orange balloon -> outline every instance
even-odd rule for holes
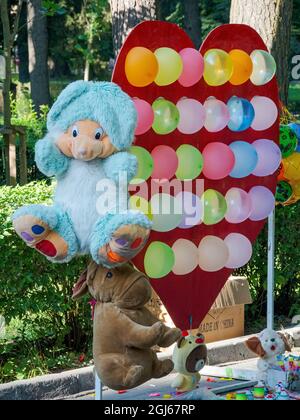
[[[235,49],[230,52],[229,54],[233,62],[234,69],[233,74],[230,80],[230,83],[237,86],[246,83],[250,78],[252,74],[253,70],[253,64],[251,59],[249,55],[245,52],[241,50]]]
[[[278,171],[278,181],[284,181],[288,179],[285,176],[285,172],[283,163],[282,162]]]
[[[136,87],[145,87],[151,84],[156,78],[158,74],[159,68],[158,62],[156,57],[153,52],[146,48],[142,47],[136,47],[131,49],[126,58],[125,67],[125,72],[128,80],[130,84]]]

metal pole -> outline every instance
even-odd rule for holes
[[[103,392],[102,383],[97,373],[95,371],[95,394],[96,392],[95,399],[97,401],[102,401],[103,399]]]
[[[275,279],[275,208],[274,210],[268,219],[268,277],[267,306],[267,327],[270,329],[274,329],[274,301]]]

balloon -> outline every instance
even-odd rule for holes
[[[167,86],[172,84],[177,81],[180,77],[183,71],[183,62],[181,56],[174,50],[170,48],[163,47],[158,49],[154,53],[159,64],[159,70],[155,82],[159,86]]]
[[[206,178],[213,180],[220,180],[226,178],[230,174],[234,167],[235,163],[235,156],[230,147],[222,143],[214,142],[208,144],[205,148],[203,152],[204,164],[203,173]]]
[[[179,226],[177,227],[184,229],[188,229],[200,224],[203,218],[203,210],[202,203],[199,197],[190,192],[187,191],[179,193],[176,197],[182,205],[182,209],[183,217]]]
[[[138,122],[137,127],[135,133],[135,135],[140,135],[144,134],[151,129],[152,125],[154,121],[154,113],[151,105],[147,102],[143,100],[136,98],[133,101],[135,105],[137,111],[138,117]]]
[[[260,96],[255,96],[251,102],[254,108],[255,112],[255,116],[254,120],[252,124],[252,128],[257,131],[263,131],[272,127],[277,120],[279,114],[278,109],[275,103],[269,98]]]
[[[298,181],[294,182],[291,182],[291,184],[293,191],[293,197],[297,202],[300,198],[300,182]]]
[[[252,61],[249,55],[245,52],[241,50],[235,49],[230,52],[229,55],[233,63],[233,74],[230,80],[231,84],[236,86],[241,85],[248,81],[250,78],[253,70],[253,66]]]
[[[157,146],[152,152],[152,156],[154,163],[154,170],[152,174],[152,179],[161,180],[170,180],[175,174],[177,170],[178,166],[178,158],[176,152],[170,146]]]
[[[153,130],[157,133],[155,134],[165,135],[169,134],[176,130],[180,120],[179,112],[177,108],[173,103],[162,98],[158,98],[152,105],[154,111],[155,119],[154,117]]]
[[[262,86],[268,83],[272,80],[276,73],[276,64],[275,60],[271,54],[266,51],[262,50],[256,50],[252,52],[251,57],[253,64],[253,72],[251,76],[251,81],[254,85],[258,86]]]
[[[229,100],[227,104],[230,115],[230,120],[228,125],[229,129],[235,132],[239,132],[244,131],[250,128],[253,122],[255,116],[254,109],[252,105],[248,100],[234,96]]]
[[[157,194],[153,196],[150,202],[151,207],[153,216],[153,230],[159,232],[168,232],[173,230],[177,228],[181,222],[183,217],[182,210],[181,202],[176,198],[170,195],[162,193],[164,194]]]
[[[273,175],[278,169],[280,165],[282,158],[281,151],[277,144],[274,141],[262,139],[254,142],[252,145],[255,149],[258,155],[258,162],[256,167],[254,171],[253,170],[253,175],[261,177]]]
[[[282,181],[278,183],[276,191],[276,202],[280,204],[284,204],[288,202],[292,198],[293,194],[293,189],[291,185],[286,181]]]
[[[180,114],[180,122],[178,126],[178,130],[182,133],[187,135],[194,134],[201,130],[203,128],[205,120],[205,115],[204,108],[202,104],[196,100],[192,99],[188,99],[182,98],[177,104],[177,108]]]
[[[202,198],[201,197],[204,214],[203,221],[205,225],[214,225],[222,221],[225,217],[227,210],[227,204],[225,199],[223,195],[213,189],[209,189],[203,193]]]
[[[149,152],[145,149],[141,147],[137,146],[132,146],[130,149],[130,153],[131,153],[136,156],[136,157],[138,161],[138,170],[136,176],[130,183],[130,184],[135,185],[139,184],[149,179],[153,171],[154,165],[153,160]]]
[[[265,219],[271,214],[275,207],[275,198],[272,192],[268,188],[261,186],[256,186],[251,189],[249,193],[252,203],[252,210],[250,216],[250,220],[255,221],[260,221]]]
[[[218,49],[212,49],[207,51],[204,57],[205,66],[204,73],[204,78],[206,82],[209,86],[219,86],[223,85],[228,82],[231,78],[233,74],[233,63],[231,58],[228,53],[222,50]]]
[[[234,154],[235,158],[235,164],[233,169],[230,175],[233,178],[244,178],[250,175],[255,169],[257,165],[258,161],[258,155],[255,148],[250,144],[246,142],[242,141],[238,141],[231,144],[230,148]]]
[[[174,266],[175,262],[175,256],[173,250],[167,245],[161,242],[152,242],[148,248],[145,255],[144,262],[145,271],[148,276],[153,279],[159,279],[164,277],[168,275],[172,270]]]
[[[294,153],[286,159],[283,160],[285,178],[288,180],[292,181],[296,181],[300,180],[300,153]]]
[[[226,268],[233,269],[241,268],[249,262],[252,256],[253,252],[252,244],[249,239],[245,236],[241,234],[236,233],[232,233],[227,236],[224,241],[229,251],[229,258],[226,265]]]
[[[197,268],[198,264],[198,249],[193,242],[183,239],[178,239],[174,244],[172,248],[175,256],[175,264],[173,268],[173,273],[176,275],[186,275],[191,273]]]
[[[278,173],[278,181],[286,180],[285,174],[284,171],[284,167],[283,162],[281,162]]]
[[[148,218],[148,219],[152,221],[153,220],[153,216],[151,206],[149,202],[142,197],[141,197],[137,195],[134,195],[130,197],[129,202],[129,208],[132,210],[144,213]]]
[[[280,125],[280,147],[282,154],[282,158],[286,158],[290,156],[296,151],[298,144],[298,139],[296,135],[292,129],[288,126],[284,125]]]
[[[293,131],[296,135],[298,140],[298,143],[296,151],[299,153],[300,153],[300,124],[298,123],[293,123],[289,124],[289,126]]]
[[[252,209],[252,205],[250,197],[247,192],[239,188],[231,188],[227,193],[225,197],[227,204],[228,209],[226,215],[226,220],[230,223],[237,224],[241,223],[245,221],[249,218]]]
[[[222,270],[225,266],[228,260],[229,256],[229,251],[226,245],[223,240],[217,237],[213,236],[204,237],[199,246],[199,263],[200,267],[203,271],[210,272],[216,272]]]
[[[193,86],[198,83],[201,79],[203,75],[204,69],[204,60],[202,56],[196,49],[190,48],[186,48],[179,52],[183,63],[183,71],[179,79],[180,84],[185,87],[189,87]]]
[[[228,109],[225,103],[213,97],[209,97],[204,104],[205,114],[206,115],[205,119],[205,123],[204,125],[207,131],[213,133],[221,131],[228,125],[230,118],[230,114]]]
[[[158,62],[153,52],[146,48],[140,47],[136,47],[131,49],[126,58],[125,67],[125,72],[128,80],[130,84],[136,87],[145,87],[151,84],[155,79],[158,73]]]
[[[193,180],[197,178],[201,174],[203,167],[203,157],[199,150],[194,147],[190,145],[181,145],[177,150],[177,155],[179,160],[179,164],[178,169],[176,173],[176,177],[180,180],[184,181],[185,180]]]

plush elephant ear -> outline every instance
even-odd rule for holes
[[[69,106],[72,102],[86,92],[89,88],[89,84],[83,81],[76,81],[67,86],[61,93],[48,114],[47,125],[48,130],[51,131],[56,125],[58,121],[63,110]]]
[[[88,270],[85,270],[81,275],[78,281],[75,285],[73,289],[73,293],[72,298],[74,300],[78,300],[88,293],[89,292],[88,287],[87,280],[87,276]]]
[[[279,337],[280,336],[284,343],[286,352],[291,352],[292,350],[291,346],[285,334],[283,333],[278,333]]]
[[[266,355],[266,354],[262,346],[261,342],[258,337],[253,337],[248,340],[245,343],[249,350],[250,350],[257,355],[262,358]]]

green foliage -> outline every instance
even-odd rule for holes
[[[63,366],[64,354],[71,353],[66,359],[76,359],[75,352],[88,352],[88,345],[91,341],[91,319],[89,305],[79,304],[71,300],[72,288],[79,274],[86,267],[87,259],[76,259],[72,263],[64,265],[56,265],[49,262],[40,254],[26,246],[17,236],[14,232],[11,221],[11,216],[14,211],[23,205],[39,203],[50,203],[53,192],[53,185],[48,185],[43,181],[16,188],[0,187],[0,279],[1,287],[0,302],[1,314],[5,319],[8,326],[12,321],[15,331],[12,338],[6,336],[5,340],[0,340],[0,379],[14,379],[21,374],[25,376],[59,368],[58,362]],[[22,367],[21,371],[13,369],[18,365]],[[51,361],[46,360],[49,355]],[[50,357],[51,351],[54,357]]]

